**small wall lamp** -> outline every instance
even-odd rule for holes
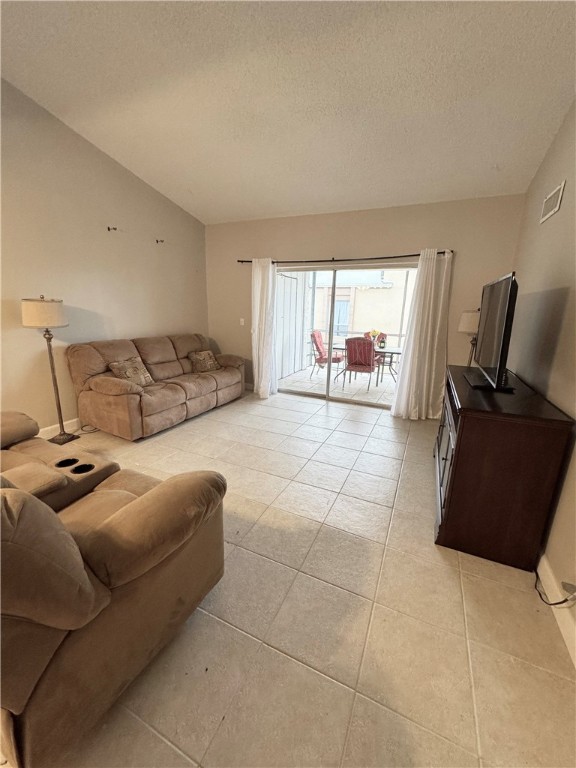
[[[61,445],[79,438],[79,435],[66,433],[64,427],[57,380],[55,370],[52,348],[53,335],[49,328],[67,327],[68,323],[63,310],[63,301],[59,299],[46,299],[42,294],[38,299],[21,299],[22,319],[22,325],[26,327],[44,329],[43,335],[47,343],[48,353],[55,399],[57,408],[60,431],[58,435],[50,439],[51,442]]]

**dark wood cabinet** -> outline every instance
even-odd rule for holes
[[[529,387],[512,373],[508,373],[512,394],[473,389],[462,375],[470,369],[451,365],[448,369],[443,412],[435,447],[438,500],[436,543],[450,548],[526,570],[534,570],[542,549],[572,443],[574,421]]]

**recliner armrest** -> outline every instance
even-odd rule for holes
[[[0,413],[0,443],[2,448],[12,445],[16,443],[33,437],[39,433],[39,427],[37,422],[25,414],[20,412],[10,411],[4,411]]]
[[[73,523],[64,523],[74,538],[85,561],[102,582],[110,588],[118,587],[139,577],[158,564],[190,538],[205,520],[215,512],[221,503],[226,491],[226,480],[221,474],[210,471],[181,474],[168,479],[139,498],[127,504],[96,527],[86,532],[74,531]]]
[[[89,388],[93,391],[101,394],[108,395],[139,394],[143,393],[143,388],[133,382],[115,377],[111,376],[100,375],[92,377],[89,381]]]
[[[39,462],[28,462],[2,471],[3,477],[9,481],[13,487],[29,493],[40,498],[60,488],[64,487],[67,483],[66,479],[63,474],[54,469]]]
[[[237,355],[229,354],[216,354],[216,359],[221,366],[226,367],[230,366],[233,367],[239,367],[245,363],[245,359]]]

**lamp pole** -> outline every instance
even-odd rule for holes
[[[55,369],[52,345],[53,335],[49,328],[45,328],[43,335],[47,343],[47,346],[52,380],[56,404],[60,430],[59,434],[50,439],[51,442],[62,445],[79,438],[79,435],[71,434],[66,432],[64,426],[59,391]]]
[[[49,440],[59,445],[63,445],[81,436],[67,433],[64,428],[60,397],[55,368],[52,346],[53,334],[49,328],[54,327],[66,327],[68,323],[63,311],[62,300],[58,299],[46,299],[43,295],[38,299],[22,299],[22,323],[24,327],[44,329],[43,336],[46,341],[47,345],[50,368],[60,430],[59,434]]]
[[[467,367],[471,368],[471,365],[475,349],[477,342],[477,336],[473,336],[470,341],[470,350]]]

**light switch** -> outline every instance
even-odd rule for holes
[[[244,318],[240,318],[240,326],[244,326],[245,322]]]

